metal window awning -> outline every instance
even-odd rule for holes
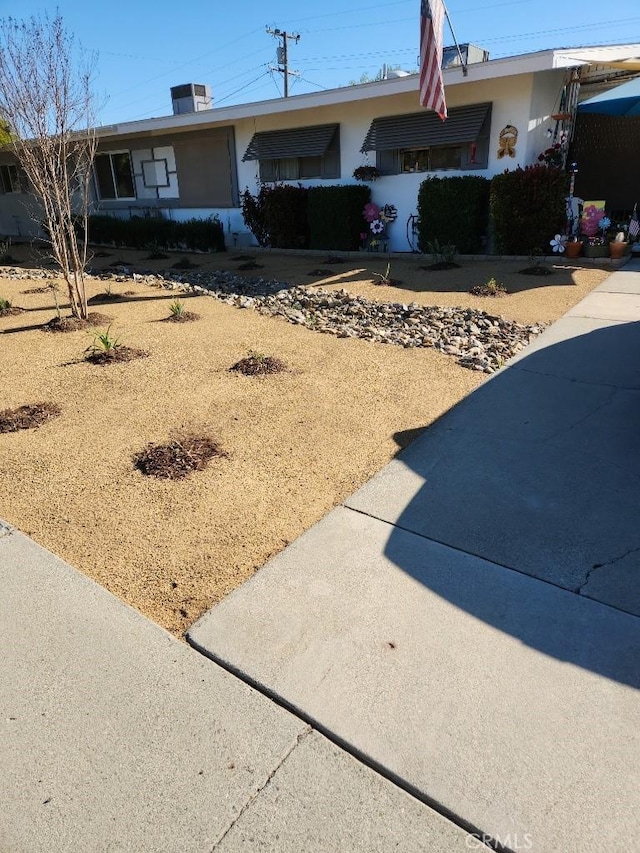
[[[324,156],[331,145],[339,125],[335,124],[322,125],[292,129],[272,131],[256,132],[253,136],[249,145],[242,159],[243,161],[277,159],[285,158]]]
[[[491,103],[482,103],[469,106],[452,108],[447,119],[442,122],[435,112],[428,111],[412,114],[377,118],[373,120],[361,148],[361,152],[400,149],[416,149],[472,142],[478,139],[482,126],[491,108]]]

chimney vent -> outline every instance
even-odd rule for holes
[[[201,84],[190,83],[177,86],[171,88],[171,95],[174,115],[197,112],[212,109],[212,103],[211,90],[210,86]]]

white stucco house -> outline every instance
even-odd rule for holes
[[[254,242],[240,215],[239,194],[246,187],[255,192],[260,180],[293,182],[305,185],[354,183],[353,170],[363,164],[377,165],[382,176],[372,184],[372,199],[379,204],[390,203],[398,208],[398,218],[390,234],[390,248],[397,252],[411,249],[404,224],[416,210],[418,187],[427,175],[477,174],[489,178],[501,171],[531,164],[553,141],[572,137],[576,104],[639,73],[640,43],[592,48],[556,49],[469,64],[465,74],[459,64],[443,71],[449,118],[444,123],[432,112],[418,106],[418,74],[314,93],[220,108],[212,107],[208,87],[193,83],[173,89],[174,115],[98,128],[99,146],[95,164],[95,210],[123,217],[160,214],[174,219],[203,218],[216,214],[223,223],[228,247]],[[0,153],[0,233],[30,235],[35,227],[24,206],[29,197],[24,193],[10,153]]]

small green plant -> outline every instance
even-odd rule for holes
[[[12,306],[12,304],[10,300],[0,297],[0,312],[8,311]]]
[[[52,292],[54,299],[57,318],[61,320],[61,312],[58,297],[59,285],[55,282],[50,282],[47,286]]]
[[[374,284],[381,285],[390,285],[392,281],[391,276],[391,263],[388,261],[386,269],[384,274],[378,273],[372,271],[372,275],[378,280],[373,282]]]
[[[457,253],[457,248],[455,244],[449,243],[440,245],[439,239],[435,238],[431,241],[428,241],[427,245],[428,251],[432,256],[434,260],[434,263],[443,263],[448,264],[453,263],[455,257]]]
[[[103,332],[95,332],[93,341],[85,351],[93,355],[100,353],[113,354],[121,345],[118,339],[110,335],[111,325]]]
[[[172,317],[180,318],[184,317],[185,311],[184,305],[182,301],[177,299],[171,303],[170,308],[170,312]]]
[[[495,278],[490,277],[485,284],[476,285],[469,290],[471,294],[479,296],[492,296],[494,297],[506,295],[508,291],[504,285],[496,280]]]

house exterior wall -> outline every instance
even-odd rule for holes
[[[409,93],[283,114],[274,114],[238,121],[235,126],[238,161],[238,182],[241,191],[246,186],[254,193],[259,186],[258,161],[241,161],[254,132],[339,122],[340,127],[341,178],[321,181],[316,179],[296,181],[304,186],[349,184],[358,183],[352,177],[353,170],[365,162],[375,163],[375,152],[366,155],[359,152],[372,120],[378,117],[419,112],[417,91]],[[450,88],[447,92],[448,108],[490,101],[493,105],[491,123],[489,156],[487,168],[475,170],[431,172],[435,176],[478,175],[488,178],[506,169],[533,162],[528,151],[535,151],[536,158],[540,150],[529,135],[538,133],[530,122],[534,74],[526,74],[496,80],[472,82]],[[427,173],[406,173],[384,176],[372,183],[372,200],[379,205],[395,204],[399,216],[390,229],[390,250],[395,251],[409,251],[411,246],[407,239],[406,224],[410,215],[417,213],[417,197],[420,184],[427,177]],[[508,124],[516,126],[519,132],[515,158],[498,159],[498,133]],[[240,242],[254,242],[247,232],[241,216],[232,215],[230,211],[212,211],[220,215],[223,223],[230,220]],[[552,76],[561,81],[563,72],[551,72]],[[555,89],[549,110],[554,105]]]
[[[335,103],[310,105],[301,97],[299,110],[293,104],[275,100],[274,107],[251,116],[225,117],[214,110],[194,115],[189,126],[186,115],[166,120],[163,127],[149,129],[147,124],[135,133],[135,124],[99,139],[99,153],[130,151],[136,199],[101,199],[95,193],[92,210],[125,217],[159,212],[171,219],[205,218],[216,214],[222,220],[229,248],[255,243],[242,218],[238,195],[247,187],[254,193],[258,187],[258,162],[241,160],[254,133],[334,123],[340,126],[340,178],[328,180],[312,179],[299,181],[303,186],[353,184],[352,171],[364,163],[376,163],[376,153],[362,154],[360,150],[370,125],[375,118],[420,112],[416,75],[415,87],[403,81],[404,90],[388,94],[376,84],[337,91]],[[373,202],[396,205],[399,217],[389,230],[391,251],[410,251],[406,225],[410,216],[417,213],[417,197],[420,184],[429,175],[446,176],[475,174],[488,178],[501,171],[533,163],[547,144],[548,118],[556,106],[565,71],[557,70],[521,73],[480,79],[461,79],[446,88],[448,108],[490,102],[492,106],[488,163],[486,168],[386,175],[371,184]],[[16,222],[23,233],[27,233],[27,219],[20,198],[10,194],[0,197],[0,230],[16,234]],[[168,186],[153,188],[145,185],[143,177],[144,162],[163,161],[167,164]],[[518,138],[514,157],[498,158],[500,131],[509,124],[517,128]]]

